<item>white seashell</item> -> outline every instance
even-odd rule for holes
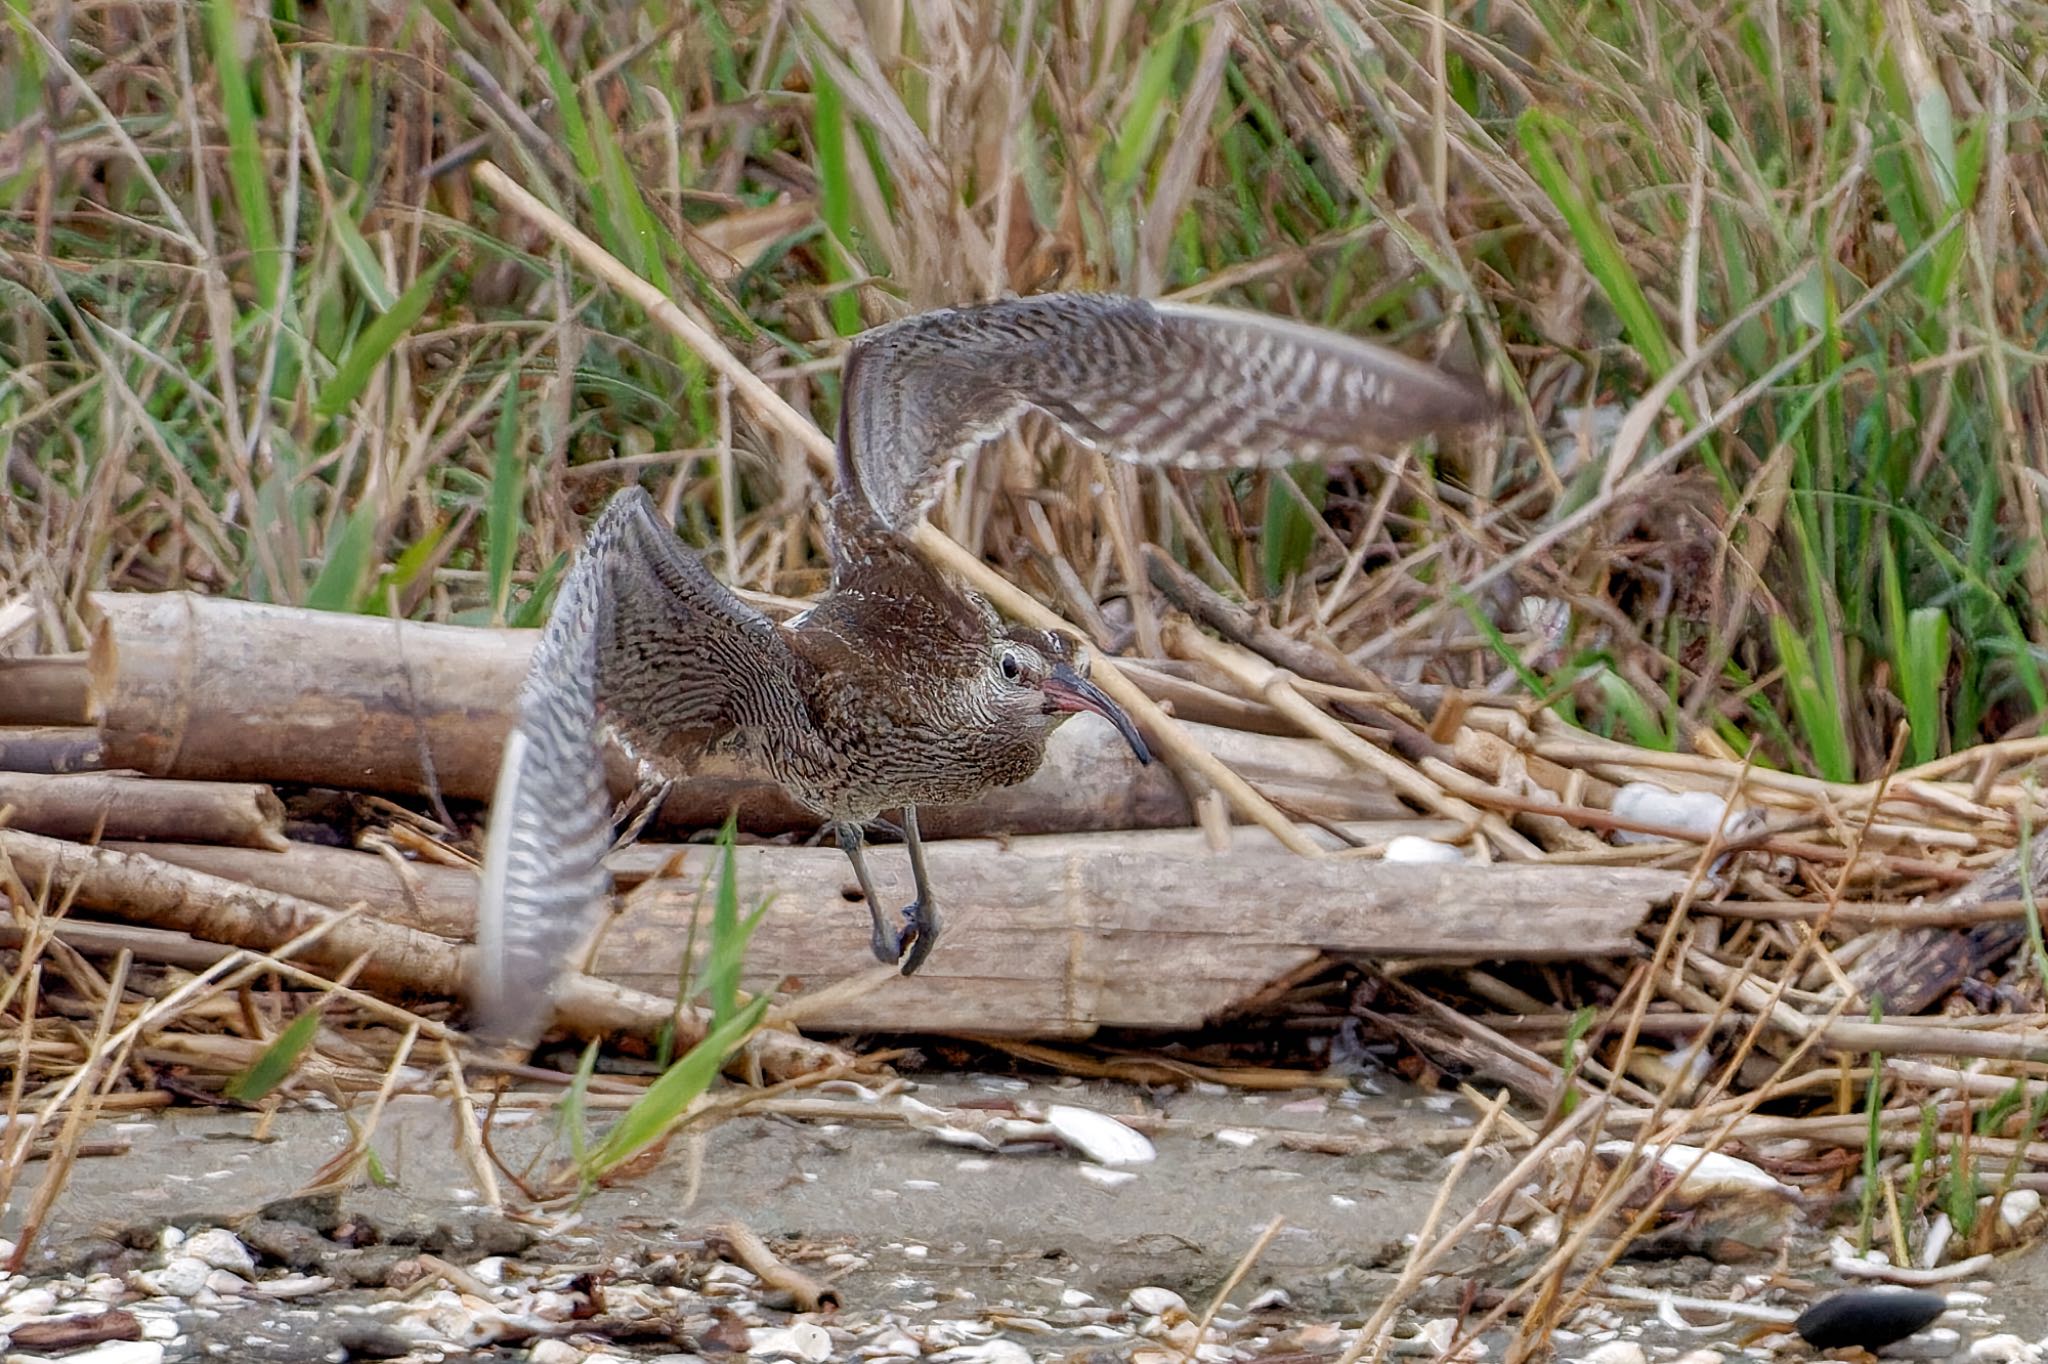
[[[1093,1296],[1083,1291],[1070,1287],[1062,1290],[1060,1297],[1060,1302],[1063,1308],[1075,1309],[1087,1306],[1094,1302]]]
[[[50,1315],[55,1309],[58,1298],[52,1290],[35,1288],[15,1292],[0,1302],[0,1311],[12,1316],[37,1317]]]
[[[750,1356],[792,1358],[805,1361],[809,1364],[821,1364],[832,1357],[833,1347],[829,1331],[812,1322],[798,1322],[786,1327],[766,1328],[753,1328],[748,1331],[748,1352]]]
[[[1131,1290],[1127,1298],[1127,1305],[1131,1310],[1153,1316],[1162,1316],[1170,1312],[1187,1313],[1187,1306],[1183,1297],[1174,1291],[1158,1286],[1141,1286]]]
[[[1645,1148],[1671,1175],[1682,1176],[1676,1196],[1690,1201],[1719,1196],[1768,1193],[1796,1200],[1799,1191],[1779,1181],[1752,1163],[1721,1153],[1704,1151],[1696,1146],[1675,1143],[1663,1148]],[[1625,1158],[1633,1147],[1631,1141],[1613,1140],[1597,1145],[1597,1153],[1616,1159]]]
[[[1587,1364],[1647,1364],[1646,1352],[1642,1346],[1633,1341],[1615,1340],[1595,1347],[1580,1357]]]
[[[1403,834],[1390,840],[1383,855],[1385,861],[1411,863],[1464,863],[1467,859],[1459,848],[1415,835]]]
[[[259,1282],[250,1286],[249,1291],[253,1294],[276,1299],[287,1299],[318,1294],[330,1290],[334,1285],[334,1281],[324,1276],[289,1275]]]
[[[985,1341],[958,1346],[931,1357],[937,1364],[1032,1364],[1030,1352],[1015,1341],[999,1337]]]
[[[1949,1243],[1953,1236],[1954,1230],[1953,1224],[1946,1213],[1936,1213],[1930,1220],[1927,1232],[1924,1237],[1919,1258],[1919,1268],[1930,1269],[1942,1264]]]
[[[211,1268],[229,1271],[246,1279],[255,1278],[256,1268],[253,1256],[246,1246],[233,1232],[220,1228],[210,1228],[189,1236],[184,1247],[184,1254],[204,1262]]]
[[[1048,1107],[1044,1122],[1060,1140],[1072,1149],[1103,1166],[1114,1167],[1148,1163],[1156,1158],[1155,1147],[1146,1137],[1112,1118],[1088,1109],[1056,1104]]]
[[[1717,793],[1701,791],[1672,791],[1652,782],[1630,782],[1614,795],[1611,806],[1614,816],[1709,838],[1718,828],[1732,834],[1738,827],[1742,811],[1730,812],[1726,799]],[[1664,841],[1661,835],[1617,829],[1612,836],[1616,843],[1647,843]]]
[[[923,1349],[917,1340],[900,1329],[888,1328],[857,1352],[860,1357],[872,1359],[891,1358],[908,1358],[915,1359],[921,1357]]]
[[[1079,1176],[1105,1188],[1115,1188],[1133,1182],[1137,1177],[1136,1173],[1130,1170],[1110,1168],[1090,1163],[1079,1165],[1076,1170]]]
[[[1256,1144],[1258,1140],[1258,1134],[1241,1129],[1226,1128],[1217,1130],[1213,1135],[1215,1140],[1222,1144],[1241,1149],[1247,1149]]]
[[[81,1352],[68,1354],[63,1357],[67,1364],[161,1364],[165,1356],[165,1347],[161,1343],[146,1340],[130,1342],[106,1342]]]

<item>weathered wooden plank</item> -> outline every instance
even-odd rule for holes
[[[1176,832],[930,844],[930,869],[946,924],[939,948],[914,979],[879,975],[876,989],[808,1019],[810,1027],[1080,1038],[1102,1027],[1184,1029],[1199,1026],[1320,955],[1561,959],[1626,954],[1647,911],[1682,888],[1683,873],[1617,868],[1411,864],[1345,856],[1314,862],[1287,852],[1258,830],[1239,830],[1227,855],[1211,855],[1195,834]],[[866,918],[844,858],[830,849],[742,848],[735,858],[743,903],[771,902],[748,955],[749,983],[759,989],[789,978],[814,991],[868,970]],[[673,881],[643,886],[604,937],[593,963],[596,974],[645,990],[674,979],[711,851],[705,850]],[[908,899],[908,873],[900,858],[881,848],[869,856],[883,894]]]

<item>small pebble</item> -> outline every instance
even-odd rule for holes
[[[395,1359],[411,1353],[414,1345],[413,1336],[395,1327],[372,1319],[358,1318],[344,1322],[336,1331],[335,1341],[350,1359]]]
[[[212,1268],[228,1271],[247,1279],[255,1277],[256,1266],[248,1247],[233,1233],[221,1228],[210,1228],[191,1235],[184,1246],[184,1254],[203,1262]]]
[[[1833,1294],[1812,1304],[1795,1320],[1794,1329],[1809,1344],[1820,1350],[1853,1347],[1876,1350],[1906,1339],[1936,1320],[1948,1306],[1945,1296],[1936,1292],[1860,1289]],[[1959,1339],[1944,1354],[1905,1356],[1927,1358],[1945,1358]]]
[[[202,1261],[188,1256],[174,1256],[159,1270],[143,1276],[159,1294],[170,1297],[191,1298],[207,1286],[207,1281],[213,1270]]]
[[[580,1364],[585,1358],[584,1352],[560,1339],[543,1339],[533,1344],[528,1357],[532,1364]]]
[[[1970,1358],[1990,1364],[2040,1364],[2043,1357],[2042,1348],[2012,1333],[1998,1333],[1973,1341],[1969,1348]]]

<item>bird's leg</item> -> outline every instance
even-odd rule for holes
[[[852,865],[871,917],[872,926],[871,951],[877,959],[887,964],[895,965],[902,954],[902,935],[886,923],[864,859],[862,830],[858,824],[842,821],[835,825],[838,844]]]
[[[901,975],[908,976],[915,974],[930,953],[940,933],[941,921],[930,889],[924,851],[914,806],[904,806],[903,811],[903,826],[911,864],[916,898],[902,910],[910,940],[908,955],[902,960]]]

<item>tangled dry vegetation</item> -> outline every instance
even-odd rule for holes
[[[626,480],[642,481],[726,577],[774,607],[821,585],[818,457],[843,337],[905,311],[1010,289],[1093,287],[1214,299],[1317,320],[1488,374],[1514,405],[1502,431],[1365,470],[1214,476],[1112,469],[1031,429],[982,453],[940,506],[930,543],[1017,611],[1055,611],[1191,729],[1165,731],[1169,777],[1104,768],[1024,807],[955,818],[950,832],[1041,832],[1084,859],[1098,831],[1197,822],[1218,843],[1232,814],[1323,860],[1258,864],[1265,881],[1385,852],[1397,818],[1475,859],[1551,868],[1554,907],[1613,898],[1576,874],[1655,871],[1606,956],[1488,944],[1408,953],[1322,940],[1199,1011],[1286,1019],[1319,1067],[1360,1024],[1401,1041],[1413,1073],[1471,1075],[1515,1095],[1532,1157],[1593,1130],[1737,1149],[1850,1201],[1879,1245],[1953,1260],[1994,1244],[1979,1199],[2044,1182],[2044,956],[2024,843],[2044,748],[2041,321],[2048,179],[2039,103],[2048,21],[2029,8],[1850,3],[1732,21],[1678,2],[1592,9],[1556,0],[1432,11],[1397,5],[753,5],[308,7],[264,21],[219,2],[166,10],[26,2],[0,33],[0,416],[8,498],[0,507],[0,769],[140,768],[116,790],[7,776],[9,1107],[8,1189],[43,1143],[75,1156],[86,1116],[219,1093],[312,1016],[293,1084],[352,1102],[461,1078],[446,1004],[420,1001],[459,968],[468,853],[525,636],[474,635],[442,673],[420,672],[436,621],[489,628],[537,622],[586,514]],[[568,1021],[668,1045],[690,1033],[643,959],[649,933]],[[159,616],[98,594],[171,589],[355,616]],[[866,1060],[771,1030],[744,1053],[767,1076],[840,1073]],[[876,1028],[857,980],[790,1004],[789,1017]],[[387,767],[335,772],[332,705],[386,745]],[[319,836],[330,871],[264,872],[260,848]],[[704,804],[746,793],[757,834],[788,822],[760,792],[719,785]],[[1138,1052],[1112,1066],[1162,1080],[1197,1068]],[[1109,1067],[1102,1054],[1014,1044],[1039,1063]],[[1185,1001],[1207,977],[1162,958],[1162,990]],[[1621,796],[1632,782],[1707,795],[1703,807]],[[1063,1015],[1043,1036],[1159,1021]],[[754,983],[828,968],[780,961],[768,940]],[[629,874],[662,894],[663,848]],[[1529,1285],[1583,1247],[1573,1234]]]

